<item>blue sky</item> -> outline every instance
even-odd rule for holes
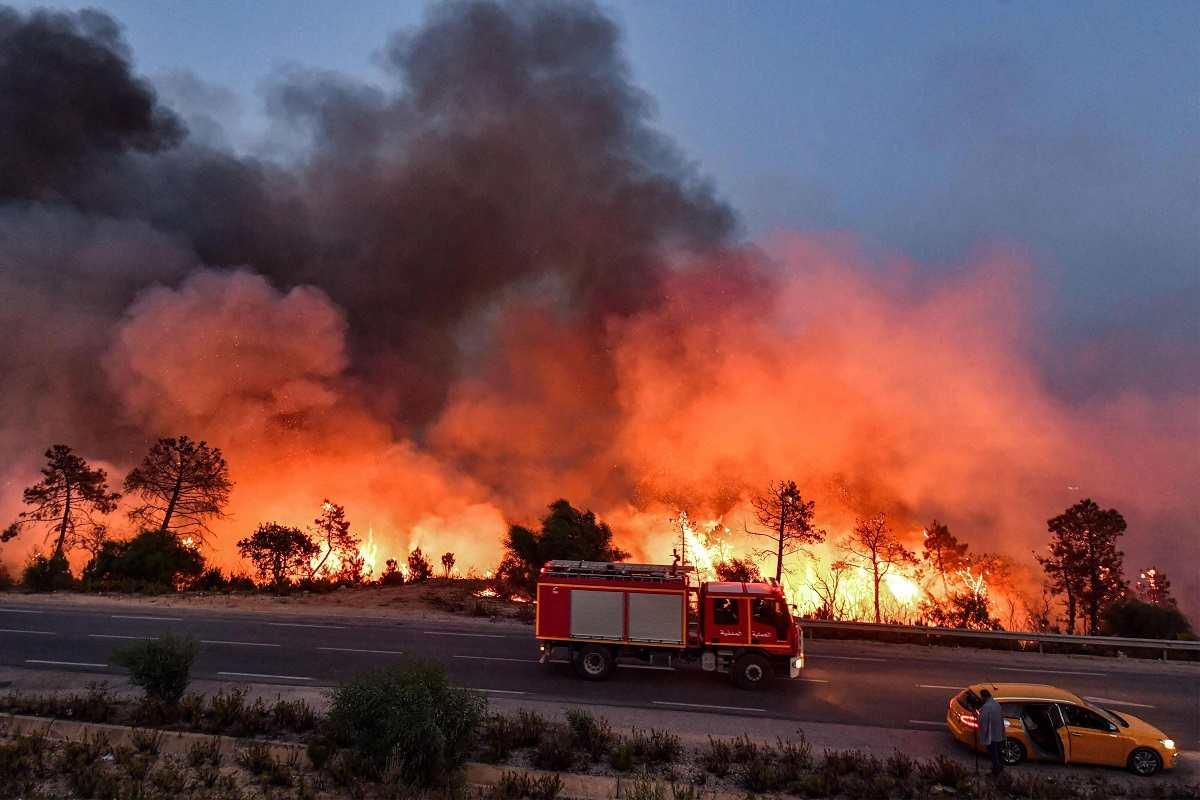
[[[622,25],[634,78],[656,101],[660,123],[740,213],[745,234],[755,237],[776,228],[845,231],[884,251],[898,251],[941,270],[993,245],[1016,247],[1030,256],[1051,301],[1041,324],[1058,345],[1098,335],[1124,342],[1125,380],[1193,390],[1200,380],[1200,137],[1200,2],[1021,2],[622,2],[605,4]],[[93,1],[123,23],[139,71],[156,78],[180,68],[238,95],[243,114],[236,135],[248,136],[263,120],[256,93],[263,80],[290,63],[384,81],[374,57],[391,31],[419,23],[426,5],[419,3],[274,0],[181,2]]]

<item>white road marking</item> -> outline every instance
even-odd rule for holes
[[[264,674],[237,672],[231,672],[221,671],[216,674],[227,676],[275,679],[279,679],[301,681],[310,681],[314,679],[308,677],[268,674]]]
[[[39,635],[48,635],[53,636],[58,634],[56,632],[32,630],[14,629],[0,629],[0,633],[20,634]]]
[[[182,618],[153,616],[135,615],[111,615],[111,618],[116,619],[151,621],[168,621],[179,622],[183,621]]]
[[[1155,709],[1154,705],[1143,704],[1134,702],[1100,697],[1084,696],[1084,699],[1090,702],[1101,705],[1107,705],[1124,706],[1149,709]]]
[[[495,634],[464,633],[445,631],[429,631],[427,630],[422,632],[427,635],[442,636],[458,636],[480,638],[507,638],[503,635]]]
[[[201,644],[231,645],[265,647],[279,647],[282,645],[275,643],[263,643],[236,641],[216,640],[201,640]]]
[[[27,614],[42,614],[46,612],[39,610],[28,610],[9,608],[0,608],[0,613]]]
[[[923,684],[916,684],[917,688],[944,690],[958,690],[964,688],[960,686],[939,685]]]
[[[652,704],[656,705],[687,708],[710,709],[714,710],[737,711],[745,711],[765,713],[767,709],[752,707],[740,707],[691,703],[664,701],[652,701]]]
[[[1049,670],[1029,668],[994,667],[993,669],[1010,672],[1040,673],[1047,674],[1081,676],[1106,677],[1105,673],[1073,671]]]
[[[918,720],[910,719],[908,724],[926,725],[941,726],[946,723],[943,721],[938,721]]]
[[[345,629],[345,626],[324,624],[291,623],[267,622],[267,626],[284,627],[312,628],[323,629]]]
[[[157,640],[159,637],[151,636],[119,635],[100,634],[88,634],[89,638],[115,639],[130,640]]]
[[[830,655],[811,655],[807,658],[819,660],[824,659],[845,660],[871,662],[885,662],[889,659],[873,657],[836,656]]]
[[[373,654],[403,655],[403,651],[384,650],[338,647],[318,647],[317,650],[336,652],[351,652]]]
[[[494,693],[518,695],[523,695],[527,693],[523,691],[497,689],[477,688],[473,688],[467,687],[466,691],[473,691],[489,693]]]
[[[491,661],[516,662],[523,663],[536,663],[537,659],[516,658],[508,657],[475,656],[471,655],[454,655],[452,658],[468,660]]]
[[[107,668],[107,664],[48,660],[32,659],[26,659],[25,663],[50,665],[73,666],[84,667]]]

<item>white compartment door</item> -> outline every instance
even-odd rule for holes
[[[681,644],[683,635],[683,609],[684,595],[680,593],[664,594],[641,592],[629,592],[629,639],[635,641]]]
[[[573,589],[571,596],[571,617],[570,634],[572,638],[599,639],[622,639],[624,632],[624,593],[619,591],[605,591]]]

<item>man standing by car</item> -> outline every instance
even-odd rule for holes
[[[980,693],[980,697],[984,701],[978,713],[978,728],[981,742],[987,749],[991,758],[993,776],[999,775],[1003,768],[1001,752],[1005,736],[1003,714],[1000,704],[996,701],[989,690],[983,689]]]

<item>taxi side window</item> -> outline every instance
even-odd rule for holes
[[[729,598],[717,598],[713,600],[713,620],[715,624],[722,625],[736,625],[740,624],[740,608],[741,604],[736,600]]]
[[[1068,726],[1104,731],[1112,730],[1110,723],[1099,715],[1087,709],[1074,705],[1063,704],[1061,708]]]
[[[1021,704],[1009,703],[1001,703],[1002,716],[1011,718],[1014,717],[1020,717],[1023,711],[1023,707]]]

